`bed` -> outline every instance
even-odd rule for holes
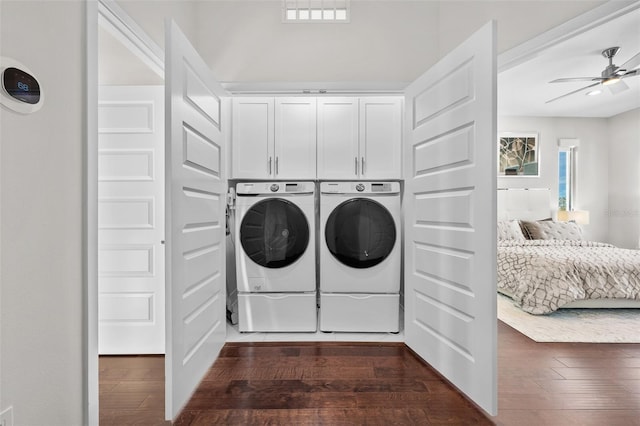
[[[513,190],[498,190],[498,243],[497,247],[498,267],[498,292],[510,297],[524,311],[533,314],[548,314],[560,308],[640,308],[640,251],[618,248],[609,244],[584,240],[580,226],[572,222],[556,222],[550,219],[549,189]]]

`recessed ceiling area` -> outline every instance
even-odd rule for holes
[[[388,7],[396,2],[356,2],[360,19],[327,32],[324,25],[301,26],[296,24],[282,25],[279,2],[266,2],[251,3],[260,10],[247,17],[245,2],[209,2],[193,3],[198,18],[207,19],[185,27],[198,29],[191,35],[201,53],[220,81],[256,88],[260,83],[269,84],[274,89],[282,88],[284,82],[297,88],[306,89],[295,82],[324,81],[340,83],[355,91],[361,87],[398,91],[429,65],[451,42],[447,23],[459,14],[456,2],[397,2],[395,10],[398,18],[421,16],[421,24],[405,20],[400,28],[410,28],[414,31],[432,28],[431,33],[415,32],[401,40],[433,40],[416,47],[407,42],[397,43],[398,31],[373,31],[369,25],[389,13]],[[556,78],[599,76],[609,62],[600,54],[606,47],[621,46],[614,60],[614,64],[621,65],[640,51],[640,8],[627,14],[549,48],[530,60],[500,73],[498,77],[498,114],[514,116],[590,117],[610,117],[635,108],[640,108],[640,76],[623,79],[629,90],[613,95],[606,89],[598,96],[588,97],[585,91],[545,104],[549,100],[586,86],[589,82],[548,83]],[[538,27],[552,28],[594,7],[593,2],[551,2],[545,15],[555,16],[555,21],[547,22],[533,2],[480,2],[472,15],[480,13],[498,20],[498,46],[515,46],[529,39],[522,34],[534,20]],[[100,28],[100,84],[163,84],[162,80],[105,29]],[[149,18],[149,4],[142,15],[142,2],[122,2],[140,21],[146,25],[157,24],[159,11]],[[383,52],[364,52],[369,45],[389,47]],[[266,10],[276,14],[270,20],[264,21]],[[572,7],[562,15],[559,4]],[[426,25],[424,19],[432,23],[443,21],[441,25]],[[477,22],[465,22],[467,27],[473,27]],[[366,55],[366,60],[358,60],[360,54]],[[316,52],[309,57],[305,56],[309,50]],[[334,35],[337,30],[350,33]],[[378,43],[376,35],[386,41]],[[291,51],[303,52],[292,56]]]
[[[618,67],[640,52],[640,9],[636,9],[624,15],[549,48],[530,60],[500,73],[498,77],[498,115],[519,116],[585,117],[596,117],[607,118],[640,107],[640,73],[635,76],[623,79],[629,89],[613,94],[605,87],[601,87],[602,93],[596,96],[587,96],[588,89],[546,104],[550,100],[594,83],[586,82],[574,82],[548,83],[554,79],[577,77],[599,77],[608,64],[608,60],[602,56],[601,51],[618,45],[620,49],[612,61]]]

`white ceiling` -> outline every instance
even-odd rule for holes
[[[640,8],[551,47],[526,62],[498,74],[498,115],[521,116],[585,117],[610,117],[635,108],[640,108],[640,75],[623,80],[630,89],[615,95],[606,90],[598,96],[586,96],[584,91],[547,104],[546,101],[591,84],[587,82],[558,83],[548,84],[551,80],[567,77],[599,76],[609,62],[600,54],[606,47],[621,46],[620,50],[614,59],[614,64],[621,65],[640,51]],[[99,75],[101,84],[163,84],[162,79],[149,70],[149,68],[102,27],[100,33]]]
[[[585,82],[555,83],[550,85],[549,81],[560,78],[600,76],[609,61],[601,55],[601,51],[609,47],[617,46],[621,48],[613,62],[619,66],[640,52],[640,8],[547,49],[533,59],[500,73],[498,77],[498,115],[523,116],[585,117],[609,117],[640,107],[640,74],[623,80],[630,89],[614,95],[605,89],[599,96],[587,96],[588,89],[547,104],[546,101],[586,86],[593,83]]]

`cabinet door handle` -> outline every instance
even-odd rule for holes
[[[276,156],[275,163],[275,175],[277,176],[279,172],[279,158],[280,157]]]
[[[361,157],[361,174],[364,175],[365,173],[365,161],[364,157]]]
[[[357,177],[358,173],[358,161],[357,157],[354,158],[355,170],[355,174]]]
[[[269,157],[268,164],[268,175],[271,175],[272,173],[272,157]]]

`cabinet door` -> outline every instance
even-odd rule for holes
[[[274,177],[275,168],[274,147],[274,98],[233,98],[232,123],[232,177],[237,178],[257,178],[261,179]]]
[[[341,98],[318,98],[317,143],[317,153],[318,179],[357,179],[360,165],[358,146],[358,107],[359,103],[358,98],[339,97]]]
[[[360,179],[401,179],[401,173],[402,103],[402,97],[372,97],[360,99]]]
[[[276,179],[316,179],[316,98],[293,97],[291,98],[276,98],[275,103],[275,153],[274,170]]]

